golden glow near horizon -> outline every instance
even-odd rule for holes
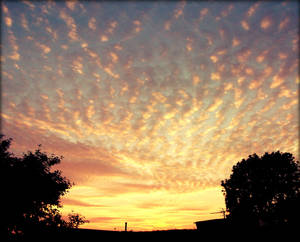
[[[57,168],[76,184],[62,200],[64,215],[73,210],[85,216],[90,222],[82,227],[99,229],[122,230],[126,220],[129,230],[142,230],[195,228],[193,222],[223,216],[211,213],[226,207],[220,185],[221,180],[229,177],[233,165],[250,154],[276,151],[291,152],[298,158],[298,69],[298,6],[296,2],[236,2],[123,2],[49,1],[33,2],[25,1],[2,2],[2,111],[2,133],[14,139],[12,150],[17,154],[34,149],[41,143],[45,151],[66,157]]]

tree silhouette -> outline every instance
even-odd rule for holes
[[[2,196],[1,201],[0,232],[6,237],[34,233],[54,229],[79,226],[77,222],[71,221],[67,222],[63,220],[58,208],[61,207],[60,201],[60,197],[64,195],[72,185],[68,179],[62,176],[61,171],[51,169],[54,165],[59,164],[62,158],[54,155],[48,155],[40,150],[41,146],[33,153],[29,151],[21,157],[17,157],[8,151],[11,143],[12,139],[4,139],[4,135],[0,135],[0,163]],[[81,219],[80,225],[83,221]]]
[[[73,213],[68,214],[68,218],[69,222],[67,223],[68,225],[68,227],[73,228],[77,228],[80,227],[78,226],[87,222],[90,222],[84,218],[86,217],[80,215],[80,214],[72,212]]]
[[[300,203],[300,175],[299,162],[294,160],[293,154],[288,153],[278,152],[266,153],[261,157],[254,154],[249,156],[247,160],[244,159],[233,166],[232,173],[229,178],[221,182],[225,198],[226,208],[229,213],[228,218],[234,223],[246,223],[250,225],[268,224],[271,225],[294,224],[299,221],[300,211],[299,205]]]

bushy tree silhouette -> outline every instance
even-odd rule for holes
[[[63,220],[58,208],[61,207],[60,199],[68,190],[72,185],[68,179],[62,176],[61,171],[51,169],[54,165],[59,164],[62,158],[54,155],[48,155],[40,150],[41,146],[33,153],[29,151],[21,157],[17,157],[8,151],[11,143],[12,139],[4,139],[4,135],[0,135],[0,152],[1,190],[2,194],[1,203],[1,214],[0,218],[1,234],[6,237],[34,233],[44,231],[48,231],[54,229],[72,227],[78,227],[78,223],[71,220],[67,222]],[[80,223],[84,222],[80,219]]]
[[[296,224],[300,217],[300,175],[299,162],[295,160],[292,154],[288,153],[282,153],[278,150],[277,152],[267,153],[260,157],[255,154],[249,156],[246,160],[244,159],[233,166],[232,173],[229,178],[221,182],[223,189],[227,211],[229,212],[228,219],[234,223],[246,223],[249,225],[258,225],[267,224],[271,225],[288,224]]]
[[[89,221],[85,219],[85,217],[80,215],[80,214],[72,212],[73,213],[68,214],[68,216],[69,222],[67,222],[68,226],[68,227],[73,228],[78,228],[79,226],[79,225],[89,222]]]

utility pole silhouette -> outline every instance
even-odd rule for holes
[[[226,212],[222,207],[221,211],[210,213],[211,214],[215,214],[222,213],[223,215],[224,220],[226,217]]]
[[[125,222],[125,232],[127,232],[127,222]]]

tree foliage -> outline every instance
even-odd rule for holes
[[[229,178],[221,182],[223,189],[227,211],[229,214],[228,218],[233,222],[243,222],[255,225],[259,223],[272,224],[293,224],[299,221],[300,215],[300,175],[299,162],[295,160],[292,154],[288,153],[282,153],[278,151],[270,154],[266,153],[261,157],[255,154],[249,156],[246,160],[244,159],[233,166],[232,173]]]
[[[34,230],[39,231],[70,227],[78,227],[78,222],[71,221],[67,222],[63,220],[61,215],[58,209],[61,207],[60,198],[69,190],[72,185],[68,179],[62,176],[61,171],[52,169],[53,166],[60,163],[62,158],[54,155],[48,155],[41,151],[41,146],[34,152],[29,151],[21,157],[17,157],[8,151],[11,143],[12,139],[4,139],[4,135],[0,135],[0,165],[2,192],[1,206],[2,210],[0,219],[1,223],[1,233],[8,237],[14,235],[30,233]],[[83,220],[79,220],[81,225]]]
[[[78,228],[79,226],[79,225],[89,222],[89,221],[85,219],[85,217],[80,215],[80,214],[72,212],[73,213],[68,214],[68,221],[69,219],[68,223],[67,221],[68,227],[73,228]]]

